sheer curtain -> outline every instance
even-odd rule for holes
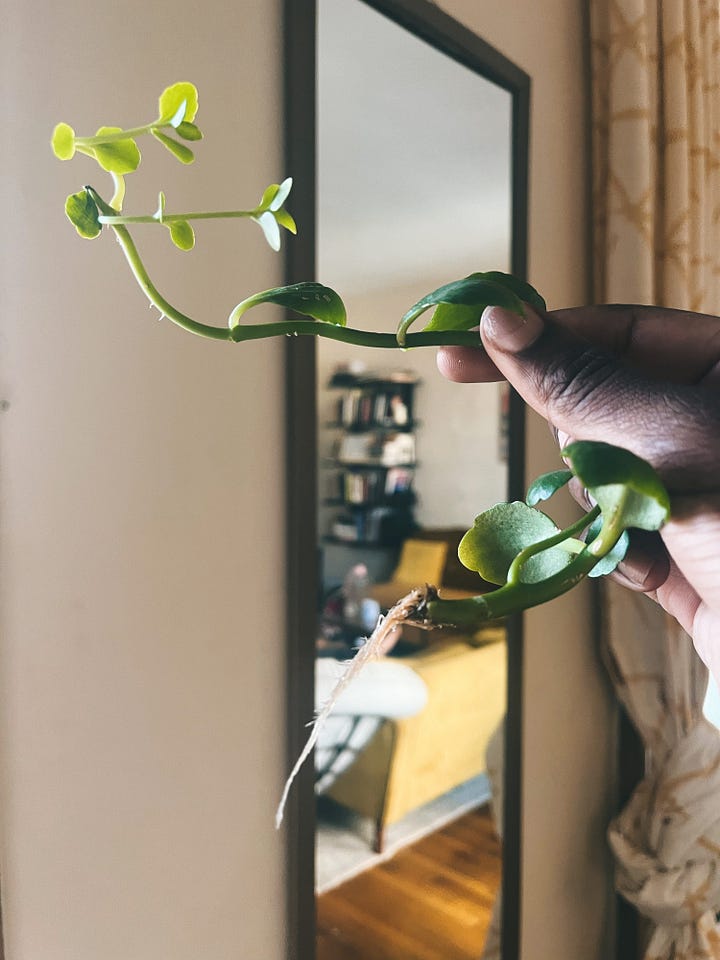
[[[590,0],[592,111],[594,290],[596,302],[650,303],[720,314],[720,0]],[[686,634],[647,599],[608,585],[605,595],[606,628],[605,653],[617,694],[646,744],[648,759],[646,776],[609,830],[618,890],[650,921],[644,960],[701,960],[720,957],[720,932],[714,917],[720,906],[720,735],[701,715],[708,674]]]

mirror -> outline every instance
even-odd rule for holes
[[[519,735],[521,651],[520,624],[513,622],[469,636],[407,629],[357,683],[320,738],[314,771],[306,771],[293,806],[289,846],[291,957],[480,957],[502,875],[497,819],[503,817],[503,958],[516,957],[519,880]],[[438,285],[480,269],[524,271],[527,104],[528,77],[429,2],[287,1],[288,167],[317,189],[311,241],[305,240],[304,267],[316,256],[316,277],[341,292],[353,327],[391,331],[410,304]],[[419,581],[435,582],[446,596],[474,593],[482,587],[456,560],[457,542],[477,513],[499,500],[522,495],[522,406],[499,385],[451,385],[436,373],[434,349],[380,353],[321,339],[313,350],[288,351],[290,542],[289,750],[294,760],[314,704],[323,701],[342,662],[372,627],[373,619]],[[303,450],[299,434],[319,452],[313,477],[298,476]],[[317,515],[297,517],[300,482],[317,497]],[[288,280],[301,276],[303,255],[289,253]],[[296,190],[307,210],[299,219],[306,235],[309,198],[300,181]],[[312,555],[317,557],[314,609],[310,609]],[[492,764],[505,771],[505,791],[492,781]],[[316,89],[302,74],[315,58]],[[505,712],[505,764],[499,731]],[[307,121],[313,118],[317,144],[311,142]]]

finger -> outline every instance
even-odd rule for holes
[[[720,403],[717,391],[681,385],[659,384],[620,364],[611,354],[601,351],[568,331],[550,317],[542,318],[527,306],[523,317],[498,307],[489,307],[483,314],[481,328],[483,344],[494,363],[533,409],[563,432],[576,438],[617,444],[622,437],[622,444],[656,466],[670,485],[686,483],[690,477],[704,487],[717,485],[717,467],[720,462]]]
[[[506,379],[492,361],[482,346],[478,334],[478,347],[439,347],[436,358],[437,365],[441,374],[451,381],[461,383],[494,382]]]
[[[652,534],[644,531],[635,530],[630,533],[630,545],[624,558],[610,577],[635,591],[650,593],[656,591],[665,584],[670,574],[671,566],[668,553],[658,534]]]
[[[700,383],[717,374],[720,366],[720,318],[686,311],[646,306],[605,305],[552,311],[549,315],[562,328],[620,359],[623,363],[656,379],[677,383]]]
[[[557,310],[547,314],[559,327],[618,358],[626,364],[652,378],[677,383],[707,383],[720,381],[720,318],[678,310],[644,306],[606,305]],[[438,352],[438,367],[445,377],[456,382],[491,382],[502,378],[502,374],[482,349],[462,347],[443,347]]]

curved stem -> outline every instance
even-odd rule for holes
[[[481,596],[460,600],[435,600],[428,603],[428,616],[432,623],[464,627],[478,627],[488,620],[498,619],[519,611],[542,604],[570,590],[588,574],[600,559],[585,549],[562,570],[544,580],[534,583],[508,583],[496,590]]]
[[[162,296],[152,282],[129,232],[125,224],[117,221],[123,219],[115,216],[115,211],[102,198],[92,186],[86,186],[98,206],[100,221],[109,225],[114,232],[137,282],[151,303],[165,316],[173,322],[192,333],[207,338],[232,342],[260,339],[283,335],[310,335],[338,340],[350,344],[395,349],[399,346],[395,334],[386,334],[354,329],[317,321],[289,320],[272,323],[240,325],[231,328],[210,326],[194,320],[177,309]],[[477,331],[448,331],[444,332],[422,332],[408,336],[406,347],[447,345],[479,346],[479,336]]]
[[[547,550],[580,533],[594,521],[600,515],[600,508],[597,504],[594,508],[568,527],[554,535],[536,543],[530,545],[519,552],[510,565],[507,576],[507,583],[512,584],[520,582],[521,569],[531,557]]]
[[[428,617],[433,623],[465,627],[477,627],[487,620],[497,619],[544,603],[570,590],[592,570],[601,558],[613,549],[625,529],[617,519],[622,511],[618,511],[618,516],[603,525],[597,537],[563,569],[543,580],[533,583],[508,583],[496,590],[480,596],[461,600],[436,600],[428,603]]]
[[[152,304],[165,316],[173,322],[190,332],[206,338],[231,341],[231,332],[226,328],[214,327],[200,323],[182,313],[174,307],[163,297],[152,283],[130,234],[125,225],[116,225],[112,228],[138,284]],[[88,187],[99,209],[107,215],[108,210],[111,210],[93,188]]]

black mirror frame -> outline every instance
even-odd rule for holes
[[[286,478],[286,653],[287,765],[290,770],[302,747],[314,709],[314,645],[319,577],[316,538],[316,348],[314,338],[292,338],[286,343],[285,366]],[[285,283],[316,278],[316,0],[283,0],[285,174],[294,176],[293,212],[300,226],[299,238],[286,244]],[[525,279],[527,258],[530,77],[491,46],[427,0],[361,0],[379,12],[509,92],[512,99],[512,197],[511,272]],[[520,943],[523,635],[520,615],[508,622],[508,661],[504,804],[502,960],[519,960]],[[314,868],[315,802],[313,768],[308,763],[295,783],[286,814],[287,960],[308,960],[315,956],[315,873]],[[512,392],[509,415],[508,488],[510,499],[524,499],[525,471],[525,415],[523,402]]]

